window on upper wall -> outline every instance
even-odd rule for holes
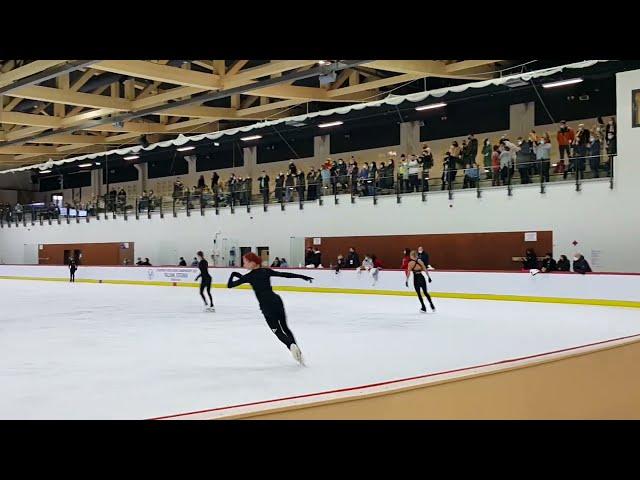
[[[632,91],[632,128],[640,127],[640,89]]]
[[[220,169],[240,167],[244,166],[244,152],[242,148],[234,144],[221,147],[213,147],[202,150],[199,149],[196,155],[196,171],[211,171]]]
[[[369,125],[340,126],[330,133],[330,153],[333,154],[399,145],[400,143],[400,126],[397,121],[387,120],[387,122]]]
[[[163,155],[161,158],[150,160],[148,163],[148,179],[180,175],[184,175],[188,173],[188,165],[187,160],[183,157],[171,153],[167,155]]]
[[[286,138],[286,142],[280,139],[273,139],[273,141],[268,140],[257,145],[257,163],[260,164],[291,160],[298,158],[314,157],[314,138],[311,136],[306,138]]]
[[[81,172],[70,173],[68,174],[64,174],[63,179],[63,188],[67,189],[74,188],[88,187],[91,186],[91,171],[83,171]]]
[[[109,165],[108,172],[108,176],[107,174],[106,164],[102,171],[103,183],[106,184],[108,179],[108,183],[119,183],[138,180],[138,170],[134,165],[130,164],[126,165],[113,166]]]
[[[58,175],[53,176],[43,177],[39,178],[39,191],[44,192],[56,190],[60,190],[63,188],[62,183],[62,176]]]

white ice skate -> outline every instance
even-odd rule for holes
[[[205,307],[205,309],[206,312],[210,312],[214,313],[215,311],[215,307],[213,306],[209,306]]]
[[[296,344],[292,344],[290,348],[290,350],[294,358],[300,365],[305,366],[304,360],[303,359],[302,354],[299,348]]]

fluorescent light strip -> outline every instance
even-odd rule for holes
[[[82,168],[86,167],[90,167],[94,164],[90,163],[85,163],[83,164],[79,164],[78,167],[82,167]]]
[[[438,103],[436,104],[426,105],[418,107],[415,108],[416,111],[421,111],[425,110],[439,108],[444,107],[448,104],[444,103]]]
[[[51,173],[51,170],[43,170],[38,173],[43,174]]]
[[[550,88],[568,85],[575,84],[583,82],[583,78],[577,78],[573,79],[565,80],[560,81],[543,84],[543,88]]]
[[[215,147],[220,146],[220,143],[216,142],[214,142],[214,146],[217,146]]]
[[[135,155],[130,156],[124,157],[124,160],[134,160],[139,158],[139,156]]]
[[[333,122],[317,125],[321,128],[325,128],[335,126],[341,125],[344,123],[341,121],[336,121],[334,122]]]
[[[195,149],[195,146],[189,146],[185,147],[182,147],[177,149],[177,151],[183,152],[181,151],[187,151]]]
[[[256,140],[262,138],[262,136],[260,135],[252,135],[254,136],[250,136],[241,138],[242,141],[247,141]]]

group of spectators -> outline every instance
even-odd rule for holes
[[[541,262],[533,249],[527,249],[525,255],[526,256],[521,258],[523,269],[531,272],[535,274],[539,272],[546,273],[557,271],[562,271],[567,272],[571,271],[571,264],[566,255],[561,255],[557,262],[553,257],[553,253],[547,253]],[[588,262],[581,253],[576,253],[573,258],[573,272],[583,274],[593,271]]]

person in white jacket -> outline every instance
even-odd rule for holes
[[[419,186],[418,177],[420,169],[420,164],[418,163],[416,155],[411,155],[408,163],[409,181],[409,192],[419,191]]]

